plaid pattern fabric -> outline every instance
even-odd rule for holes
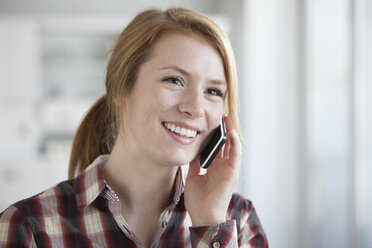
[[[88,168],[75,179],[63,182],[35,196],[16,203],[0,214],[0,247],[145,247],[143,243],[137,238],[121,214],[121,207],[119,199],[115,193],[106,183],[101,176],[99,168],[107,161],[109,155],[102,155],[97,158]],[[251,202],[236,194],[232,196],[227,215],[228,221],[215,226],[192,227],[190,217],[186,211],[183,199],[183,193],[184,185],[182,177],[182,172],[179,168],[175,184],[175,191],[172,203],[163,211],[159,218],[157,231],[150,247],[268,247],[267,239]]]

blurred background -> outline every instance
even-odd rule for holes
[[[240,109],[244,138],[243,164],[237,190],[253,201],[255,205],[272,247],[286,248],[305,247],[372,247],[372,157],[372,0],[206,0],[172,1],[82,0],[78,1],[34,0],[0,0],[0,212],[13,202],[33,195],[67,178],[67,168],[72,139],[80,121],[93,102],[104,93],[105,66],[114,39],[136,13],[148,7],[184,6],[203,12],[219,23],[230,37],[236,56],[240,82]]]

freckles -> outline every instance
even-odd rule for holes
[[[224,104],[219,105],[221,106],[210,106],[208,109],[208,114],[207,121],[209,125],[210,128],[212,129],[218,126],[220,123],[223,117],[224,109]]]
[[[146,122],[158,117],[160,113],[162,116],[166,111],[172,108],[175,104],[175,101],[173,96],[172,98],[172,94],[166,93],[164,91],[160,90],[153,90],[150,95],[145,96],[143,96],[147,98],[142,100],[146,102],[142,105],[144,110],[143,117],[143,121]]]
[[[177,105],[177,102],[179,102],[179,100],[175,93],[173,92],[161,90],[159,90],[155,93],[156,95],[156,97],[154,97],[153,107],[156,109],[160,109],[164,110],[172,107],[173,106]]]

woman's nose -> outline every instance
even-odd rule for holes
[[[181,100],[179,104],[179,110],[190,117],[195,118],[199,118],[204,116],[204,108],[203,95],[202,93],[190,90],[185,92],[184,93]]]

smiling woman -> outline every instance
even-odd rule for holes
[[[226,83],[216,86],[215,81],[226,82],[223,63],[218,51],[207,42],[201,35],[183,32],[172,31],[163,34],[154,44],[149,58],[139,69],[136,82],[130,93],[119,106],[129,106],[122,115],[126,121],[124,143],[128,148],[119,148],[123,151],[134,149],[139,154],[135,157],[145,157],[152,161],[156,161],[160,165],[180,166],[188,163],[194,159],[204,141],[210,132],[218,126],[224,113],[224,101],[222,93],[226,93]],[[174,131],[167,129],[164,123],[175,127]],[[192,131],[197,135],[193,137],[186,137],[187,130],[191,136]],[[145,166],[148,168],[148,162]]]
[[[8,247],[29,246],[78,247],[114,247],[118,246],[131,247],[268,247],[267,240],[252,203],[243,197],[233,193],[239,172],[241,152],[237,111],[237,87],[236,72],[233,55],[229,42],[218,26],[206,16],[191,10],[179,8],[172,8],[165,11],[153,10],[144,11],[135,17],[119,36],[107,67],[106,84],[106,94],[96,102],[87,114],[76,134],[71,155],[69,173],[70,179],[38,195],[12,205],[0,215],[0,244]],[[226,122],[227,140],[225,147],[213,161],[206,174],[200,175],[199,153],[223,118]],[[180,167],[189,163],[189,170],[185,180]]]

